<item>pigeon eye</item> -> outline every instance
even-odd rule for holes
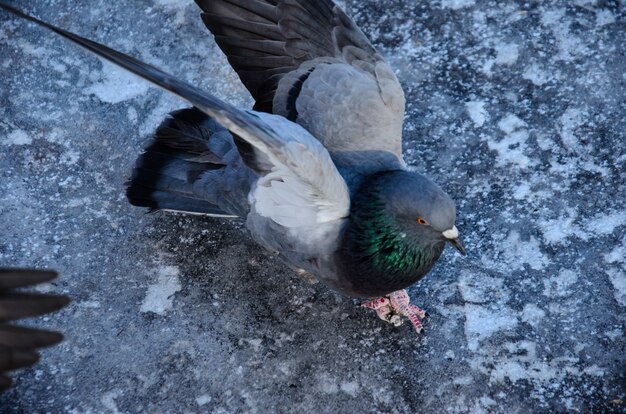
[[[418,224],[423,225],[427,225],[429,224],[426,220],[421,217],[417,217],[419,218],[417,220]]]

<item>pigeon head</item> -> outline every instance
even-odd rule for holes
[[[451,198],[433,182],[424,176],[413,172],[397,170],[375,174],[364,180],[353,197],[349,224],[344,241],[344,257],[351,267],[355,269],[351,278],[353,283],[363,288],[365,294],[377,295],[384,291],[390,292],[406,288],[428,273],[442,252],[447,242],[465,255],[465,250],[459,238],[459,234],[455,225],[456,207]]]
[[[459,239],[459,235],[455,225],[456,209],[454,202],[439,186],[423,175],[407,171],[391,171],[374,178],[372,183],[373,189],[383,206],[381,213],[393,222],[402,233],[403,237],[414,239],[416,243],[423,244],[449,242],[464,255],[465,251]]]

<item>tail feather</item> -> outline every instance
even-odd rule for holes
[[[235,217],[215,204],[214,200],[208,200],[203,193],[198,191],[196,184],[209,172],[224,168],[226,163],[211,150],[211,146],[223,147],[224,144],[210,145],[215,136],[223,138],[225,129],[195,107],[174,112],[160,125],[155,134],[154,139],[146,148],[144,153],[138,159],[131,178],[127,184],[127,196],[131,204],[142,207],[148,207],[151,211],[160,210],[167,210],[226,217]]]

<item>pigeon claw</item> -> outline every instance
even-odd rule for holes
[[[416,331],[420,334],[423,330],[421,320],[427,317],[426,312],[411,303],[408,294],[405,290],[402,290],[393,292],[387,296],[374,299],[365,302],[360,306],[375,310],[379,318],[396,326],[402,325],[403,321],[402,316],[406,317],[411,323]]]

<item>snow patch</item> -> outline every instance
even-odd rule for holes
[[[484,125],[485,121],[489,119],[489,115],[485,108],[486,103],[481,101],[470,101],[465,104],[467,112],[474,123],[476,127],[481,127]]]
[[[506,301],[508,298],[508,293],[505,289],[503,280],[484,275],[477,274],[468,272],[464,272],[459,279],[458,287],[462,297],[465,302],[470,302],[474,304],[480,304],[492,301]]]
[[[169,310],[173,308],[173,295],[182,289],[179,279],[180,272],[178,268],[174,266],[164,266],[157,269],[158,278],[157,282],[149,288],[139,310],[144,313],[153,312],[159,315],[163,315]]]
[[[202,395],[196,398],[196,402],[198,405],[199,406],[203,406],[211,402],[212,399],[211,396],[204,394],[206,395]]]
[[[454,10],[458,10],[467,7],[471,6],[475,4],[475,0],[441,0],[441,6],[444,8],[449,8]]]
[[[564,145],[571,150],[578,152],[582,151],[582,146],[575,134],[575,132],[580,126],[584,124],[584,118],[585,112],[580,109],[569,107],[561,117],[559,121],[560,123],[560,127],[559,134]]]
[[[541,69],[538,64],[532,64],[526,68],[522,75],[523,79],[531,81],[534,85],[539,86],[543,85],[550,80],[550,75],[546,72]]]
[[[532,270],[543,270],[550,262],[546,255],[540,250],[540,242],[532,236],[528,241],[522,241],[517,231],[511,231],[507,239],[502,242],[503,253],[508,264],[511,268],[520,270],[524,268],[524,265],[528,265]]]
[[[619,227],[626,225],[626,211],[618,211],[611,213],[598,215],[588,222],[585,229],[595,235],[607,235],[611,234]]]
[[[540,308],[536,305],[532,304],[526,304],[523,309],[521,318],[524,322],[528,323],[534,327],[538,325],[545,316],[546,315],[545,311]]]
[[[184,12],[186,8],[189,4],[189,2],[182,0],[155,0],[155,6],[160,7],[166,10],[175,12],[174,25],[177,28],[181,27],[185,22],[185,16]]]
[[[341,391],[355,398],[359,390],[359,384],[355,382],[343,382],[340,386]]]
[[[557,276],[554,276],[543,280],[544,288],[543,295],[550,298],[557,297],[565,297],[570,295],[573,293],[571,288],[578,280],[578,275],[573,270],[567,269],[562,269]]]
[[[622,263],[626,264],[626,245],[622,245],[622,246],[615,247],[610,253],[604,255],[604,260],[608,263]]]
[[[84,89],[82,94],[89,95],[94,95],[103,102],[114,104],[133,99],[146,93],[149,88],[149,84],[135,75],[129,73],[108,62],[103,62],[103,66],[101,74],[101,80]]]
[[[142,136],[153,133],[155,129],[167,115],[171,111],[180,107],[180,99],[171,95],[172,94],[161,93],[157,105],[147,114],[142,114],[141,119],[144,121],[140,123],[139,130],[139,134]]]
[[[122,392],[119,390],[115,390],[104,394],[101,398],[101,403],[110,413],[115,414],[121,414],[116,404],[115,399],[122,395]]]
[[[131,124],[136,124],[138,119],[138,114],[135,108],[133,107],[129,107],[127,111],[127,117]]]
[[[327,394],[334,394],[338,393],[339,389],[339,388],[336,383],[336,380],[332,378],[327,374],[322,374],[320,377],[319,382],[319,386],[321,391]]]
[[[546,363],[539,361],[525,363],[509,360],[495,366],[495,370],[491,373],[490,382],[502,383],[507,378],[514,383],[521,380],[533,379],[543,382],[547,382],[554,378],[558,375],[558,370]]]
[[[479,305],[467,304],[464,307],[466,319],[465,326],[465,331],[468,347],[472,351],[477,351],[481,342],[498,332],[512,329],[516,327],[518,322],[513,311],[504,307],[492,310]]]
[[[614,288],[614,295],[617,302],[622,306],[626,306],[626,272],[622,269],[609,269],[605,272],[608,274],[610,282],[611,282]]]
[[[498,126],[504,133],[509,134],[521,128],[526,126],[526,123],[514,114],[509,114],[498,122]]]
[[[527,125],[526,123],[513,114],[509,114],[498,122],[498,128],[507,135],[501,140],[496,142],[492,140],[487,141],[489,149],[496,151],[498,154],[497,166],[504,167],[510,164],[519,166],[521,168],[525,168],[533,164],[531,161],[524,153],[526,149],[529,136],[529,132],[524,129],[519,129]]]
[[[538,221],[539,226],[547,243],[553,245],[566,243],[568,237],[576,235],[582,238],[586,238],[587,236],[574,221],[577,219],[577,214],[576,209],[568,208],[565,215],[555,219]]]
[[[609,24],[615,23],[616,20],[614,15],[610,10],[606,9],[601,9],[603,10],[598,11],[596,15],[596,26],[600,27]]]
[[[26,131],[19,129],[11,131],[2,142],[5,145],[30,145],[33,141],[31,137],[27,133]]]
[[[503,65],[510,65],[514,64],[517,60],[519,55],[519,46],[515,44],[501,44],[496,46],[496,56],[495,63]]]
[[[589,55],[589,50],[585,45],[583,39],[577,37],[569,32],[569,24],[560,22],[567,12],[564,8],[560,8],[544,12],[541,18],[542,24],[550,28],[558,45],[559,52],[555,59],[559,60],[570,61],[577,55]]]

